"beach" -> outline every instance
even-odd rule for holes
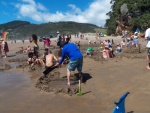
[[[116,57],[108,60],[104,60],[97,59],[100,57],[96,53],[91,57],[85,56],[85,51],[88,44],[88,40],[82,40],[78,38],[73,37],[71,41],[74,42],[80,40],[81,44],[82,51],[84,54],[83,73],[91,77],[85,83],[81,83],[82,87],[83,96],[77,96],[76,94],[70,95],[62,93],[46,92],[35,87],[37,80],[41,77],[43,69],[42,67],[37,69],[33,73],[28,71],[28,67],[25,63],[27,58],[27,54],[21,54],[19,53],[22,48],[25,48],[29,45],[33,47],[33,43],[30,43],[26,40],[24,44],[20,41],[17,41],[17,43],[12,43],[8,42],[8,44],[10,51],[7,58],[1,58],[0,63],[1,69],[6,64],[10,66],[5,70],[1,70],[0,74],[0,113],[61,113],[78,113],[76,112],[85,113],[111,113],[115,105],[113,101],[117,102],[121,95],[127,92],[131,92],[126,99],[126,103],[125,104],[127,113],[150,113],[150,107],[149,109],[150,101],[150,83],[150,77],[149,75],[150,71],[146,69],[146,56],[145,39],[140,39],[139,41],[141,45],[141,53],[135,52],[128,50],[124,50],[123,54],[116,55]],[[118,36],[108,36],[106,37],[101,37],[101,40],[110,39],[114,40],[115,44],[119,43],[122,39]],[[61,76],[66,76],[66,66],[61,66],[63,67],[57,69]],[[95,36],[89,35],[88,34],[84,36],[91,40],[91,41],[95,41]],[[42,55],[43,49],[43,43],[39,42],[40,49]],[[97,52],[100,46],[92,44],[93,47]],[[51,39],[53,46],[57,46],[55,42],[56,38]],[[56,52],[53,47],[51,52],[55,53]],[[21,59],[21,61],[17,61],[16,58]],[[96,40],[97,44],[100,40]],[[13,59],[13,61],[9,61]],[[76,73],[77,71],[73,72]]]

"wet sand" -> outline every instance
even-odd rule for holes
[[[127,57],[128,53],[123,56],[117,56],[116,58],[101,62],[102,61],[95,61],[93,58],[87,57],[84,60],[83,73],[89,74],[92,78],[87,80],[86,84],[82,84],[82,88],[83,96],[77,96],[76,94],[71,96],[64,94],[60,93],[56,94],[52,92],[48,92],[41,91],[35,87],[37,79],[41,76],[41,71],[37,74],[32,74],[27,71],[27,68],[16,68],[17,64],[12,62],[11,65],[12,68],[8,70],[4,70],[4,72],[0,72],[0,113],[42,113],[40,112],[47,113],[61,113],[59,112],[68,113],[78,113],[76,112],[85,113],[108,113],[112,112],[114,106],[114,101],[117,101],[121,95],[128,91],[130,92],[126,100],[126,112],[131,113],[150,113],[150,107],[149,109],[150,101],[150,77],[149,75],[150,71],[145,68],[146,63],[145,62],[144,55],[146,55],[145,51],[143,52],[145,53],[130,55],[134,57]],[[20,50],[19,47],[27,47],[28,43],[26,41],[25,44],[19,43],[15,47],[13,43],[9,45],[11,51],[8,55],[13,57],[8,57],[4,60],[0,59],[2,65],[7,64],[9,59],[15,58],[19,58],[23,57],[19,54],[16,54],[17,51]],[[59,70],[61,76],[66,76],[66,68],[62,66]],[[145,41],[141,40],[142,46],[144,51],[144,42]],[[117,39],[114,39],[116,43],[121,40]],[[40,43],[41,49],[42,47],[42,43]],[[24,59],[28,56],[24,55]],[[141,57],[136,58],[137,55]],[[13,56],[11,55],[17,55]]]

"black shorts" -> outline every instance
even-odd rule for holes
[[[51,67],[50,65],[50,67],[46,66],[45,65],[45,69],[47,69]]]

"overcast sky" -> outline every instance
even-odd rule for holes
[[[100,26],[104,26],[105,22],[105,21],[108,17],[107,18],[106,13],[110,11],[110,5],[111,7],[110,0],[0,0],[0,6],[1,4],[0,11],[0,24],[15,20],[21,20],[28,21],[32,23],[40,24],[41,23],[51,22],[68,21],[72,21],[84,23],[91,23]]]

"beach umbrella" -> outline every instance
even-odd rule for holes
[[[125,108],[125,100],[129,93],[130,92],[127,92],[123,95],[122,95],[118,102],[115,102],[116,105],[115,108],[114,108],[112,113],[126,113]]]

